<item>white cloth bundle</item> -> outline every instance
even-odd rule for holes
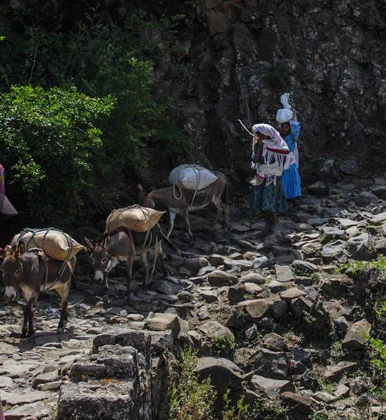
[[[171,185],[176,185],[182,188],[189,190],[198,191],[203,189],[207,187],[213,183],[218,179],[217,175],[210,170],[196,164],[184,164],[175,168],[171,171],[169,175],[168,180]]]
[[[289,105],[289,93],[284,93],[280,98],[283,108],[278,110],[276,116],[276,121],[280,124],[290,121],[293,117],[293,112],[291,108],[291,105]]]

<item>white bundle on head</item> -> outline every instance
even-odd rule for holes
[[[289,103],[289,93],[284,93],[280,98],[283,108],[278,110],[276,116],[276,121],[280,124],[290,121],[293,117],[293,112]]]
[[[283,106],[283,108],[291,110],[291,105],[289,103],[289,93],[283,93],[285,94],[281,95],[280,100]]]

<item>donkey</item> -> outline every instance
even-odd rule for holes
[[[126,262],[127,278],[127,296],[129,293],[129,286],[131,281],[134,257],[139,255],[144,265],[144,282],[146,286],[150,283],[153,275],[157,256],[160,255],[165,276],[169,276],[169,271],[166,265],[162,248],[162,239],[166,239],[167,243],[178,252],[179,251],[164,235],[158,225],[157,225],[147,232],[134,232],[125,227],[121,227],[110,233],[105,234],[94,243],[86,237],[85,240],[91,254],[91,260],[94,270],[94,281],[103,282],[106,289],[108,288],[108,276],[111,270],[121,262]],[[152,272],[150,273],[148,261],[148,254],[153,248],[155,252]]]
[[[2,261],[1,271],[5,289],[5,298],[12,301],[16,299],[17,293],[17,289],[21,289],[26,304],[24,310],[24,315],[22,331],[22,337],[32,336],[35,332],[34,327],[34,312],[33,307],[38,298],[41,291],[48,290],[55,290],[61,298],[61,311],[59,323],[57,329],[58,334],[62,332],[68,317],[68,297],[71,283],[71,279],[76,263],[76,256],[66,261],[51,260],[47,258],[43,250],[39,248],[33,248],[21,254],[18,249],[11,248],[6,252],[2,250],[0,254]]]
[[[192,191],[173,186],[163,188],[155,189],[146,194],[143,190],[142,185],[138,183],[139,196],[138,200],[139,204],[148,207],[153,208],[161,206],[168,208],[169,214],[169,228],[166,237],[169,238],[174,226],[174,219],[177,214],[182,216],[185,224],[185,227],[189,236],[193,236],[190,226],[189,217],[189,211],[199,210],[206,207],[211,203],[215,204],[217,211],[214,220],[214,224],[216,223],[220,213],[223,212],[225,225],[227,228],[229,225],[229,210],[226,201],[227,197],[228,181],[225,175],[220,172],[215,172],[218,178],[210,185],[202,190]]]

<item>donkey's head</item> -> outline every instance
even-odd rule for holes
[[[2,278],[5,290],[4,295],[6,299],[11,300],[15,300],[17,295],[17,290],[19,285],[22,280],[23,276],[23,268],[21,260],[22,256],[17,248],[15,249],[10,248],[1,251],[0,255],[3,259],[2,260],[1,268]]]
[[[98,282],[102,282],[104,277],[104,273],[109,261],[109,257],[106,248],[106,239],[100,240],[92,241],[85,237],[85,241],[88,247],[88,250],[90,254],[90,260],[94,270],[94,281]]]
[[[138,203],[139,205],[145,207],[151,208],[155,208],[155,202],[152,196],[152,192],[145,192],[141,184],[138,184],[137,186],[138,192],[139,190]]]

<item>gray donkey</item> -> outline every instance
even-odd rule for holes
[[[140,205],[152,208],[161,207],[167,207],[169,212],[169,228],[166,237],[169,238],[174,226],[174,219],[177,214],[183,217],[186,229],[189,236],[193,236],[190,226],[189,217],[189,212],[205,208],[211,203],[215,205],[217,210],[214,221],[216,223],[220,213],[222,212],[224,216],[224,221],[227,228],[229,225],[229,210],[226,202],[227,196],[228,181],[225,175],[220,172],[215,172],[218,178],[212,184],[205,188],[197,191],[188,190],[173,186],[163,188],[155,189],[147,193],[144,192],[141,184],[138,184],[139,196],[138,201]]]

